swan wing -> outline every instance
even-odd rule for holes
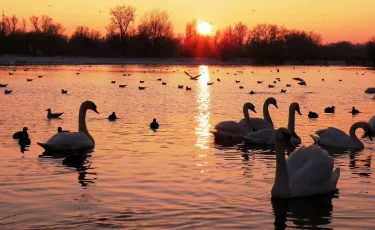
[[[375,129],[375,115],[371,117],[368,123],[370,124],[371,128],[373,131],[374,133]]]
[[[296,172],[297,171],[304,166],[306,162],[310,159],[311,155],[311,148],[303,146],[302,147],[298,149],[291,153],[286,161],[288,172],[289,175],[294,175]]]
[[[333,163],[333,158],[329,156],[328,152],[322,149],[317,145],[313,145],[302,150],[303,154],[311,154],[310,158],[307,161],[301,168],[293,172],[289,176],[289,183],[291,191],[294,197],[298,197],[311,196],[334,192],[337,190],[336,185],[338,178],[337,176],[336,184],[333,179],[332,172],[334,164]]]
[[[243,126],[238,123],[234,121],[225,121],[218,123],[215,127],[215,128],[217,131],[221,131],[234,134],[239,134],[246,135],[247,133],[247,132]]]
[[[274,144],[274,140],[275,130],[273,129],[265,129],[250,133],[246,136],[243,137],[245,142],[251,144]]]
[[[338,128],[328,127],[330,128],[323,130],[325,131],[320,130],[316,132],[319,136],[319,144],[330,146],[343,147],[343,144],[346,145],[353,142],[350,137],[350,136],[341,130],[337,129]]]
[[[63,150],[74,149],[83,149],[90,148],[94,147],[94,144],[92,140],[88,138],[86,134],[82,132],[60,132],[51,137],[46,143],[37,143],[47,151]]]
[[[245,127],[245,129],[249,131],[249,132],[253,132],[255,128],[255,130],[269,129],[273,129],[274,128],[273,125],[262,118],[250,118],[251,122],[251,126],[250,128],[245,119],[240,120],[239,124],[240,124]]]

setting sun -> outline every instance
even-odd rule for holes
[[[211,31],[212,25],[210,23],[206,22],[202,22],[198,24],[197,28],[199,33],[203,35],[206,35],[210,33]]]

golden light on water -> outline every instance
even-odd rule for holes
[[[208,66],[199,66],[200,74],[203,74],[199,78],[197,86],[196,94],[197,100],[197,110],[195,118],[199,125],[195,128],[197,137],[197,141],[195,145],[201,148],[208,148],[208,144],[210,137],[210,131],[209,133],[210,125],[209,121],[210,117],[209,107],[210,103],[210,93],[209,86],[207,86],[207,81],[208,83],[210,78],[209,75]]]

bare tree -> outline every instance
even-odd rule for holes
[[[34,32],[39,33],[40,33],[39,21],[39,17],[34,15],[29,18],[32,25],[34,29]]]
[[[238,48],[242,49],[243,46],[247,38],[248,34],[248,29],[247,25],[246,25],[241,22],[240,22],[236,24],[233,31],[234,35],[234,38],[237,44]]]
[[[168,14],[166,11],[153,10],[149,12],[148,12],[141,18],[141,22],[138,26],[138,30],[139,34],[141,34],[146,35],[147,39],[153,40],[161,38],[172,38],[173,34],[173,27]]]
[[[26,33],[27,29],[27,20],[24,18],[22,18],[20,24],[20,31],[24,33]]]
[[[10,18],[11,29],[11,33],[15,33],[17,28],[17,25],[19,21],[17,17],[14,15]]]
[[[197,25],[196,20],[194,20],[192,21],[188,23],[187,23],[185,31],[185,40],[188,40],[192,38],[196,38],[197,36]]]
[[[124,5],[118,6],[120,5],[116,6],[110,10],[111,18],[111,23],[112,25],[116,25],[120,33],[120,37],[123,42],[124,42],[126,36],[128,31],[129,25],[134,22],[136,9],[132,6]]]

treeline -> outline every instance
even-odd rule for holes
[[[9,17],[3,16],[0,25],[0,54],[36,55],[109,56],[138,57],[207,57],[225,60],[233,58],[252,58],[260,64],[281,64],[288,60],[297,63],[303,63],[310,60],[345,60],[348,64],[358,62],[365,64],[371,61],[375,66],[375,37],[364,44],[355,44],[345,41],[335,43],[323,44],[321,35],[316,33],[289,29],[275,25],[261,24],[251,28],[241,22],[217,31],[213,36],[203,36],[198,33],[196,21],[192,21],[186,24],[185,34],[176,34],[167,12],[158,10],[147,12],[136,21],[136,9],[128,5],[116,6],[110,10],[110,22],[106,29],[106,34],[102,35],[99,31],[83,26],[78,26],[71,36],[67,35],[63,26],[55,21],[49,16],[45,15],[39,16],[32,16],[28,19],[19,19],[14,15]]]

